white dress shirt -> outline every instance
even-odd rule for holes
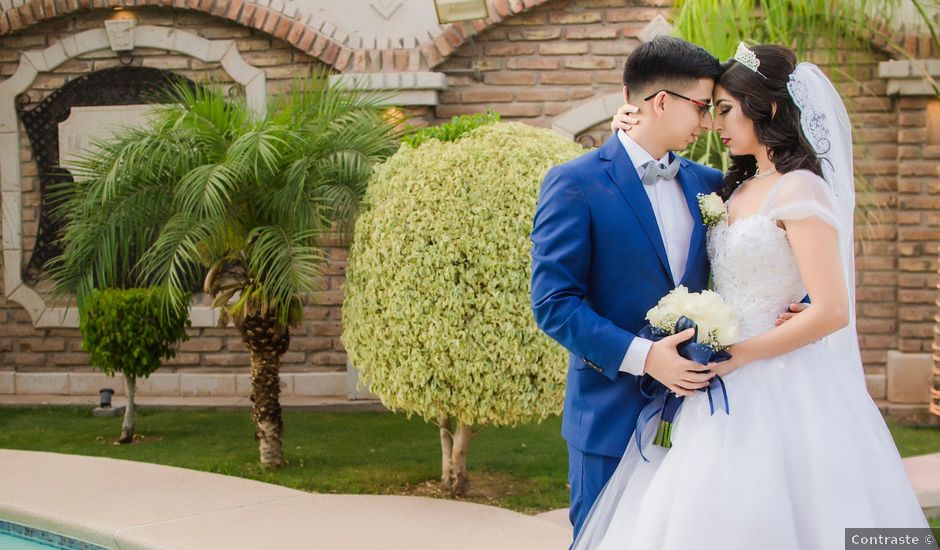
[[[674,284],[678,285],[685,273],[694,222],[680,185],[676,179],[663,179],[654,184],[642,185],[649,198],[666,252],[670,269]],[[625,355],[619,368],[620,371],[639,376],[644,373],[644,366],[652,341],[637,336],[632,342]],[[624,131],[619,130],[618,137],[641,178],[645,170],[643,166],[648,162],[656,160]],[[665,166],[669,164],[669,153],[657,161]]]

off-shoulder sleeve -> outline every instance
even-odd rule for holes
[[[836,200],[824,179],[808,170],[799,170],[784,175],[775,185],[766,199],[763,211],[770,218],[781,221],[798,220],[815,217],[839,230],[840,226]]]

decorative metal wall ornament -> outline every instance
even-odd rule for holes
[[[38,282],[43,267],[48,260],[61,254],[61,248],[58,244],[62,223],[51,215],[54,205],[48,191],[56,184],[73,181],[67,170],[59,167],[59,124],[69,118],[72,107],[83,106],[127,105],[152,103],[175,82],[184,81],[191,87],[196,86],[193,82],[171,72],[154,68],[122,66],[85,74],[68,82],[31,109],[26,109],[30,104],[28,96],[25,102],[17,101],[18,114],[28,135],[38,170],[41,198],[36,241],[32,254],[22,273],[23,280],[29,284]]]

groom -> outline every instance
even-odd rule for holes
[[[618,132],[600,148],[549,171],[542,185],[533,228],[531,297],[534,316],[541,329],[571,351],[562,429],[569,450],[570,518],[576,536],[599,493],[616,468],[635,429],[639,412],[646,402],[639,392],[638,380],[645,372],[679,394],[688,395],[707,384],[712,375],[706,367],[680,357],[675,346],[692,336],[691,330],[654,343],[634,335],[646,324],[645,313],[678,284],[695,293],[708,287],[708,265],[705,247],[706,230],[697,203],[697,195],[717,191],[722,184],[722,173],[674,155],[672,151],[683,150],[711,126],[710,104],[715,80],[719,74],[719,61],[702,48],[677,38],[661,37],[638,47],[627,59],[623,77],[625,101],[640,107],[638,124],[628,133]]]

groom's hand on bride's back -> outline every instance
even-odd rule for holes
[[[646,358],[644,366],[644,372],[663,384],[671,391],[682,396],[690,396],[698,389],[708,386],[710,381],[714,374],[710,372],[708,366],[688,360],[680,356],[676,349],[678,345],[694,336],[694,329],[688,329],[682,332],[667,337],[653,343]]]
[[[788,310],[780,314],[775,322],[775,326],[779,326],[785,322],[793,318],[801,312],[808,308],[811,304],[801,302],[799,303],[791,303]]]

